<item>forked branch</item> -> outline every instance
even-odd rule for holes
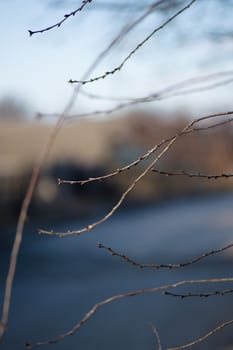
[[[209,284],[224,283],[228,283],[233,282],[233,276],[228,278],[201,279],[197,280],[186,280],[171,284],[164,285],[147,289],[142,289],[133,291],[121,294],[118,294],[103,300],[97,303],[85,314],[83,318],[68,331],[64,333],[53,339],[48,340],[35,343],[26,343],[25,345],[27,349],[31,349],[37,347],[45,345],[54,344],[58,343],[66,338],[66,337],[71,336],[74,334],[85,324],[94,316],[98,309],[115,301],[127,298],[145,294],[149,294],[159,292],[163,292],[164,290],[173,289],[186,285]],[[200,338],[199,342],[202,341],[219,330],[226,326],[220,325],[218,330],[209,332],[206,336]],[[183,348],[171,348],[168,350],[177,350]],[[233,320],[227,323],[233,323]]]
[[[98,226],[98,225],[102,224],[108,220],[119,208],[129,194],[135,187],[139,181],[143,178],[153,169],[155,165],[166,153],[170,149],[181,135],[196,131],[204,130],[218,126],[224,124],[224,123],[233,121],[233,118],[226,121],[222,121],[216,124],[208,126],[201,127],[199,128],[195,128],[194,125],[202,121],[206,121],[206,120],[222,116],[233,114],[233,111],[228,112],[218,113],[209,115],[195,119],[189,123],[186,127],[174,136],[170,138],[168,143],[163,149],[146,168],[145,170],[141,172],[139,176],[135,179],[122,195],[118,201],[108,213],[103,217],[99,220],[90,224],[89,225],[78,230],[69,230],[65,232],[57,232],[53,230],[49,230],[39,229],[37,233],[41,234],[56,235],[62,237],[72,235],[79,235],[88,231],[92,230]]]

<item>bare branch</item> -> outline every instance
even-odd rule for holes
[[[117,252],[110,247],[107,247],[100,243],[98,243],[97,246],[98,248],[103,249],[109,252],[112,256],[116,256],[122,259],[128,263],[141,269],[146,268],[158,270],[159,269],[176,269],[185,267],[196,263],[212,255],[214,255],[220,253],[233,247],[233,243],[230,244],[221,248],[215,250],[211,250],[204,253],[187,262],[176,264],[160,264],[146,263],[142,264],[138,262],[124,254],[120,253]]]
[[[115,176],[136,166],[143,161],[147,159],[154,153],[162,146],[173,139],[175,136],[171,137],[163,140],[152,148],[150,149],[144,154],[139,157],[134,161],[130,163],[125,166],[116,169],[110,173],[97,177],[92,177],[87,179],[81,180],[64,180],[60,178],[57,179],[58,185],[65,184],[75,185],[74,184],[84,185],[90,182],[101,181],[108,179]],[[196,128],[192,128],[192,129],[185,132],[182,134],[188,134],[194,132],[207,130],[233,122],[233,118],[229,118],[229,119],[210,125],[204,127]],[[226,115],[231,114],[233,114],[233,112],[228,113],[228,111]],[[154,171],[154,169],[151,170]]]
[[[151,325],[152,330],[156,337],[158,346],[158,350],[162,350],[161,342],[159,334],[157,329],[151,321],[150,323],[150,327]]]
[[[11,254],[10,263],[6,281],[5,291],[4,298],[3,302],[2,315],[0,323],[0,343],[2,340],[8,323],[9,313],[12,291],[13,284],[16,268],[18,256],[22,240],[24,226],[27,216],[28,208],[29,208],[34,191],[40,172],[42,165],[47,157],[52,144],[54,141],[63,121],[64,115],[61,116],[56,125],[52,131],[49,138],[36,163],[33,169],[29,184],[23,201],[18,220],[15,237]]]
[[[224,296],[224,295],[233,293],[233,289],[226,289],[228,290],[217,291],[213,291],[206,293],[190,293],[192,292],[182,294],[178,294],[166,291],[162,293],[165,295],[171,296],[175,297],[178,297],[182,299],[190,297],[196,297],[205,298],[213,296]]]
[[[121,63],[121,64],[113,69],[113,70],[105,72],[104,74],[94,78],[92,78],[88,80],[75,80],[71,79],[70,78],[69,83],[78,83],[83,85],[92,82],[97,81],[101,79],[105,79],[107,76],[112,75],[117,72],[121,70],[125,64],[147,41],[156,33],[161,30],[177,17],[183,12],[192,6],[196,1],[197,0],[192,0],[189,4],[181,9],[172,16],[161,25],[157,27],[142,41],[133,49]]]
[[[225,178],[229,178],[233,177],[233,173],[212,174],[193,173],[190,173],[183,170],[181,171],[173,171],[175,172],[167,171],[163,171],[156,169],[152,169],[152,172],[167,176],[184,176],[192,178],[194,177],[197,178],[215,179]]]
[[[79,235],[85,232],[92,230],[97,226],[104,223],[106,221],[117,211],[128,195],[134,188],[140,180],[150,172],[154,167],[154,166],[164,155],[173,145],[179,137],[186,133],[195,131],[200,130],[208,129],[210,126],[198,128],[192,128],[195,124],[208,119],[229,115],[233,113],[231,110],[230,112],[226,112],[213,114],[202,117],[195,119],[188,124],[184,129],[171,138],[167,145],[164,148],[156,157],[146,168],[131,184],[122,195],[119,200],[111,210],[103,217],[99,220],[89,225],[78,230],[69,230],[65,232],[57,232],[53,230],[49,230],[39,229],[37,233],[41,234],[56,235],[62,237],[72,235]],[[217,126],[216,125],[212,125],[211,127]]]
[[[105,222],[106,221],[117,211],[128,195],[134,188],[137,184],[154,166],[166,152],[170,149],[177,139],[180,136],[189,129],[193,122],[189,124],[188,124],[181,132],[173,137],[167,145],[159,154],[146,168],[131,184],[122,195],[119,200],[116,204],[104,217],[97,221],[79,230],[69,230],[65,232],[56,232],[53,230],[49,230],[51,231],[39,229],[38,232],[40,234],[57,235],[60,237],[62,237],[70,235],[79,235],[85,232],[92,230],[97,226]]]
[[[233,75],[232,69],[227,71],[219,72],[189,79],[183,81],[172,85],[165,88],[160,91],[141,98],[129,97],[123,97],[107,96],[95,94],[82,90],[81,94],[91,99],[96,99],[112,101],[127,101],[131,103],[128,105],[146,102],[152,102],[156,100],[159,100],[187,94],[196,93],[206,91],[229,84],[233,82],[233,78],[226,78],[220,81],[214,82],[208,85],[199,87],[186,89],[189,85],[196,85],[201,83],[205,83],[210,80],[213,80],[228,76],[228,77]],[[124,106],[127,107],[127,104]]]
[[[18,219],[14,242],[11,254],[10,262],[6,281],[4,298],[3,301],[2,314],[0,322],[0,342],[2,341],[8,324],[10,305],[13,285],[16,269],[18,257],[21,245],[24,227],[28,211],[37,182],[44,162],[47,157],[59,131],[63,124],[66,117],[73,106],[76,99],[80,91],[81,87],[77,86],[73,91],[62,113],[58,115],[58,119],[51,133],[45,146],[41,152],[33,168],[32,173],[21,208]],[[121,35],[114,40],[104,51],[99,54],[84,74],[82,79],[87,79],[94,69],[101,61],[120,38],[124,35],[125,31],[122,29]],[[93,0],[84,0],[82,6],[87,3]]]
[[[204,284],[226,283],[233,282],[233,277],[226,278],[203,279],[197,280],[186,280],[171,284],[164,285],[147,289],[142,289],[120,294],[115,295],[95,304],[84,316],[78,323],[74,325],[72,329],[60,335],[56,338],[32,344],[33,343],[25,343],[26,348],[31,349],[34,347],[45,345],[54,344],[59,342],[63,340],[68,336],[70,336],[77,332],[80,328],[92,318],[97,311],[99,309],[106,305],[118,300],[130,297],[132,297],[144,294],[149,294],[159,292],[163,292],[164,290],[177,288],[186,285]],[[172,348],[171,350],[177,350],[180,348]]]
[[[147,159],[154,153],[162,146],[173,139],[174,137],[174,136],[163,140],[152,148],[148,150],[145,154],[142,155],[134,161],[130,163],[123,167],[115,169],[113,172],[102,176],[89,178],[84,180],[63,180],[59,178],[57,181],[58,181],[58,185],[65,184],[72,184],[70,185],[77,184],[84,185],[90,182],[99,181],[101,181],[115,176],[125,171],[129,170],[133,167],[137,166],[142,161]]]
[[[180,350],[188,348],[193,346],[199,343],[204,341],[205,340],[209,337],[213,335],[217,332],[230,325],[233,324],[233,319],[231,320],[230,320],[221,324],[215,328],[213,329],[203,336],[187,344],[181,346],[175,347],[173,347],[166,350]]]
[[[62,20],[61,20],[53,25],[50,26],[43,29],[32,31],[33,30],[28,30],[30,36],[31,36],[38,33],[43,33],[47,31],[51,30],[55,28],[59,28],[66,20],[72,16],[75,16],[77,13],[82,11],[83,9],[87,4],[92,2],[94,0],[82,0],[82,5],[80,7],[69,13],[64,15]]]
[[[233,82],[233,70],[227,70],[229,71],[218,72],[194,78],[192,78],[173,84],[162,89],[149,95],[140,98],[126,97],[111,97],[100,95],[91,94],[84,91],[79,91],[84,95],[88,96],[91,98],[95,98],[107,100],[122,101],[127,101],[129,102],[119,104],[112,108],[105,110],[98,110],[86,113],[79,114],[67,116],[66,120],[70,121],[83,118],[92,117],[100,115],[105,116],[110,115],[119,111],[127,108],[132,107],[138,104],[149,103],[183,95],[202,92],[217,88],[228,84]],[[57,113],[50,114],[48,113],[37,113],[37,118],[48,117],[57,117],[60,115]],[[202,84],[217,79],[223,79],[216,82],[214,81],[209,84],[204,86],[192,87],[193,85]],[[226,77],[232,77],[227,79]],[[191,88],[187,87],[191,86]]]
[[[109,109],[103,110],[98,110],[86,113],[68,116],[66,120],[72,120],[78,118],[84,118],[98,116],[98,115],[105,116],[110,115],[124,109],[140,104],[149,103],[162,100],[180,96],[207,91],[229,84],[233,82],[233,78],[224,79],[218,82],[214,82],[210,84],[205,86],[201,86],[194,88],[184,89],[192,84],[202,83],[211,78],[216,79],[217,75],[232,75],[233,71],[229,71],[205,76],[194,79],[192,78],[173,85],[167,87],[159,91],[144,97],[138,98],[132,98],[129,102],[121,103],[114,107]],[[104,99],[113,99],[104,96],[94,95]],[[40,113],[40,118],[44,115]],[[125,98],[128,100],[131,98]],[[53,115],[56,117],[56,114]]]

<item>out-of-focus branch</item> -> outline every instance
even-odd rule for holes
[[[73,120],[77,119],[97,116],[102,115],[100,116],[105,116],[110,115],[124,109],[132,107],[139,104],[149,103],[162,100],[185,95],[207,91],[233,83],[233,77],[230,78],[224,79],[221,81],[215,82],[205,86],[201,86],[194,88],[190,87],[192,88],[184,89],[191,84],[196,84],[195,79],[189,79],[177,84],[172,85],[162,90],[144,97],[138,98],[133,98],[128,102],[119,104],[112,108],[104,110],[98,110],[86,113],[68,116],[67,120]],[[199,82],[204,82],[211,76],[205,76],[198,78]],[[233,71],[229,71],[228,75],[233,75]],[[217,76],[213,73],[212,77],[214,80]],[[43,114],[40,114],[40,117],[43,117]],[[106,97],[102,96],[103,100]],[[222,75],[225,75],[224,71]],[[182,83],[183,87],[180,87]],[[53,115],[56,117],[56,114]]]
[[[76,80],[70,79],[69,82],[73,84],[74,83],[78,83],[83,85],[89,83],[100,80],[101,79],[105,79],[107,76],[112,75],[117,72],[121,70],[126,63],[139,49],[159,31],[161,30],[177,17],[182,13],[193,5],[196,1],[197,0],[192,0],[191,2],[173,15],[161,25],[157,27],[142,41],[129,53],[121,63],[121,64],[113,69],[113,70],[105,72],[105,73],[97,77],[92,78],[88,80]]]
[[[158,347],[157,349],[160,350],[162,350],[161,342],[158,330],[157,329],[151,321],[150,324],[150,325],[155,336],[157,341]]]
[[[184,345],[183,345],[176,347],[169,348],[166,350],[180,350],[188,348],[193,346],[201,342],[202,342],[208,338],[213,335],[217,332],[228,326],[233,324],[233,319],[231,320],[230,320],[221,324],[215,328],[210,331],[206,334],[204,336],[200,337],[193,341]]]
[[[145,294],[149,294],[158,292],[162,292],[168,289],[174,289],[186,285],[206,284],[227,283],[233,282],[233,277],[226,278],[203,279],[195,280],[184,280],[176,283],[164,285],[147,289],[142,289],[120,294],[115,295],[95,304],[84,316],[78,323],[74,325],[72,329],[60,335],[56,338],[43,341],[35,343],[25,343],[26,348],[31,349],[35,347],[57,343],[63,340],[67,337],[72,335],[77,332],[80,328],[92,318],[97,311],[99,309],[106,305],[107,305],[117,300],[123,299],[140,295]],[[181,348],[172,348],[171,350],[177,350]],[[228,322],[233,323],[233,320]]]
[[[165,295],[181,298],[182,299],[192,297],[196,297],[205,298],[213,296],[223,296],[227,294],[231,294],[233,293],[233,289],[228,289],[224,290],[218,291],[213,291],[205,293],[194,293],[190,292],[181,294],[174,293],[166,291],[162,293]]]
[[[152,102],[156,100],[160,100],[166,98],[182,95],[206,91],[229,84],[233,82],[233,69],[228,71],[219,72],[189,79],[183,81],[172,85],[156,93],[151,94],[147,96],[139,98],[131,97],[123,97],[107,96],[96,94],[91,93],[84,90],[82,90],[81,94],[86,97],[90,99],[104,100],[111,101],[127,101],[134,104],[139,103],[148,102]],[[195,85],[208,82],[209,80],[213,80],[217,79],[227,77],[229,78],[214,82],[204,86],[200,86],[195,88],[191,88],[187,89],[188,85]],[[125,106],[127,107],[127,103]]]
[[[224,252],[224,251],[229,249],[233,247],[233,243],[229,244],[228,245],[218,249],[214,250],[210,250],[186,262],[177,264],[163,264],[143,263],[143,264],[138,262],[124,254],[117,252],[110,247],[105,247],[102,243],[98,243],[97,246],[98,248],[103,249],[109,252],[112,256],[116,256],[120,258],[126,262],[134,266],[143,269],[143,268],[156,269],[154,270],[163,269],[176,269],[185,267],[196,263],[212,255],[213,255]]]
[[[84,92],[80,92],[84,95],[89,96],[89,98],[95,98],[107,100],[119,101],[119,100],[123,101],[127,100],[129,102],[121,103],[112,108],[104,110],[98,110],[86,113],[79,114],[67,116],[66,121],[72,121],[76,119],[99,116],[99,115],[104,116],[110,115],[119,111],[123,109],[129,108],[139,104],[155,102],[174,97],[181,96],[188,94],[197,93],[211,90],[219,87],[224,86],[233,82],[233,70],[229,70],[227,71],[219,72],[185,80],[171,85],[149,95],[140,98],[126,97],[110,97],[101,95],[97,95]],[[50,114],[46,113],[37,113],[37,118],[50,117],[57,117],[60,115],[57,113]],[[208,85],[192,87],[199,84],[204,84],[210,81]],[[219,81],[213,81],[217,79],[222,79]]]
[[[5,292],[3,301],[2,314],[0,322],[0,342],[2,341],[8,324],[11,299],[13,284],[16,270],[17,262],[22,240],[24,227],[28,211],[32,198],[40,173],[42,167],[61,127],[74,104],[80,91],[81,87],[79,84],[73,91],[62,113],[58,114],[58,120],[51,133],[44,148],[41,152],[33,168],[32,173],[20,211],[18,219],[16,231],[7,275],[5,288]],[[95,68],[108,53],[115,44],[124,36],[127,31],[123,28],[119,35],[99,54],[84,74],[82,79],[87,79]],[[89,2],[86,0],[85,5]]]
[[[82,0],[82,4],[80,7],[69,13],[65,14],[61,20],[54,24],[45,28],[33,31],[34,30],[28,30],[30,36],[31,36],[38,33],[43,33],[47,31],[51,30],[55,28],[59,28],[62,24],[72,16],[74,16],[79,12],[83,10],[83,9],[87,4],[92,2],[94,0]]]
[[[212,174],[193,173],[190,173],[183,170],[181,171],[173,171],[175,172],[167,171],[163,171],[156,169],[152,169],[152,172],[167,176],[184,176],[192,178],[198,178],[215,179],[213,180],[224,178],[229,178],[233,177],[233,173]]]

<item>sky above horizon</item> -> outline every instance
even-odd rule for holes
[[[77,8],[82,3],[78,1],[44,1],[27,0],[23,2],[18,0],[8,0],[0,3],[1,18],[0,27],[1,62],[0,100],[10,96],[26,102],[31,112],[58,113],[64,109],[74,89],[68,82],[69,78],[80,79],[99,53],[108,45],[123,26],[138,17],[142,10],[112,11],[103,7],[110,1],[94,1],[86,6],[84,10],[66,21],[60,28],[30,37],[27,31],[44,28],[62,19],[64,14]],[[177,82],[194,77],[221,71],[233,70],[233,34],[232,15],[233,1],[222,2],[215,0],[197,0],[196,3],[148,41],[125,65],[121,71],[102,80],[85,86],[85,91],[96,94],[118,97],[131,97],[136,98],[150,94]],[[192,114],[218,111],[231,107],[233,83],[205,92],[175,97],[149,105],[162,111],[186,110]],[[101,74],[116,67],[139,42],[167,18],[177,10],[172,10],[164,14],[156,10],[117,45],[93,72],[92,77]],[[116,105],[116,101],[92,100],[79,96],[72,112],[82,113],[98,109],[106,109]],[[190,1],[183,1],[181,8]],[[124,2],[119,0],[118,4]]]

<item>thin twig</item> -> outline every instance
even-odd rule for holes
[[[184,176],[192,178],[195,177],[195,178],[199,178],[214,179],[214,180],[222,178],[229,178],[233,177],[233,173],[212,174],[194,173],[190,173],[183,170],[181,171],[173,171],[175,172],[167,171],[163,171],[156,169],[152,169],[152,172],[167,176]]]
[[[66,118],[67,121],[71,121],[76,119],[80,119],[90,117],[98,116],[99,115],[106,116],[120,111],[120,110],[132,107],[138,104],[149,103],[183,95],[208,91],[215,88],[226,85],[233,82],[233,78],[225,78],[217,82],[212,82],[205,86],[200,86],[192,89],[192,85],[202,84],[206,82],[206,81],[218,79],[227,76],[233,76],[233,70],[229,70],[227,71],[219,72],[188,79],[182,81],[171,85],[164,88],[158,91],[143,97],[138,98],[122,97],[116,98],[99,95],[95,95],[84,92],[81,94],[86,94],[92,96],[96,96],[96,98],[100,98],[110,100],[127,100],[128,102],[119,104],[112,108],[103,110],[96,110],[91,112],[72,115]],[[60,115],[57,113],[37,113],[37,117],[41,118],[44,117],[57,117]],[[188,88],[191,84],[191,88],[187,89]]]
[[[206,91],[229,84],[233,82],[233,78],[224,79],[207,85],[193,88],[186,89],[190,85],[194,85],[202,83],[206,83],[206,81],[211,80],[217,79],[225,76],[232,76],[233,72],[232,70],[228,70],[230,71],[226,71],[205,75],[198,77],[192,78],[170,86],[156,93],[153,93],[147,96],[138,98],[134,97],[123,97],[121,96],[117,97],[111,96],[107,96],[96,94],[91,93],[84,90],[80,93],[84,96],[90,99],[95,99],[111,101],[128,101],[128,103],[135,103],[152,102],[158,99],[159,100],[176,96],[187,94],[189,94]],[[127,104],[124,105],[127,107]]]
[[[225,79],[219,82],[208,84],[210,85],[194,88],[184,89],[180,89],[180,83],[176,84],[154,93],[144,97],[138,98],[133,98],[128,102],[119,104],[112,108],[107,109],[103,110],[97,110],[90,112],[79,114],[72,115],[67,118],[67,121],[72,120],[79,118],[87,118],[98,116],[107,116],[115,113],[127,108],[132,107],[139,104],[150,103],[157,101],[161,101],[167,99],[180,96],[207,91],[229,84],[233,82],[232,78],[228,79]],[[188,85],[194,83],[194,79],[190,79],[181,83]],[[40,117],[48,115],[40,113]],[[208,77],[203,76],[203,80]],[[52,115],[55,117],[58,115],[54,114]],[[232,70],[231,73],[232,75]]]
[[[64,15],[62,19],[56,23],[43,29],[32,31],[34,30],[28,30],[30,36],[31,36],[38,33],[43,33],[47,31],[51,30],[55,28],[59,28],[62,24],[72,16],[75,16],[77,13],[82,11],[83,9],[87,4],[92,2],[94,0],[82,0],[82,5],[78,8],[71,12]]]
[[[203,336],[198,338],[195,340],[187,344],[181,346],[169,348],[166,350],[180,350],[188,348],[193,346],[199,343],[204,341],[205,340],[209,337],[213,335],[217,332],[230,325],[233,324],[233,319],[231,320],[230,320],[221,324],[215,328],[213,329]]]
[[[143,268],[156,269],[154,270],[163,269],[176,269],[185,267],[196,263],[212,255],[214,255],[220,253],[233,247],[233,243],[230,244],[221,248],[215,250],[211,250],[204,253],[187,262],[176,264],[161,264],[145,263],[143,264],[138,262],[124,254],[120,253],[117,252],[110,247],[105,247],[102,243],[98,243],[97,246],[98,248],[103,249],[109,252],[112,256],[116,256],[120,258],[134,266],[143,269]]]
[[[85,314],[83,318],[68,331],[64,333],[53,339],[48,340],[35,343],[29,343],[29,342],[25,344],[26,348],[31,349],[34,347],[45,345],[54,344],[59,342],[63,340],[67,337],[72,335],[77,332],[80,328],[92,318],[97,311],[99,309],[106,305],[118,300],[130,297],[158,292],[163,292],[164,290],[177,288],[185,285],[189,285],[214,283],[226,283],[233,282],[233,277],[229,277],[227,278],[201,279],[197,280],[184,280],[176,283],[164,285],[147,289],[142,289],[129,292],[121,294],[118,294],[103,300],[93,305],[93,307]],[[170,350],[176,350],[175,349],[168,349]]]
[[[113,70],[105,72],[105,73],[97,77],[89,79],[90,80],[76,80],[70,79],[69,82],[72,83],[79,83],[83,85],[89,83],[100,80],[101,79],[105,79],[107,76],[112,75],[117,72],[121,70],[125,64],[147,41],[156,33],[161,30],[177,17],[183,12],[192,6],[196,1],[197,0],[192,0],[189,4],[181,9],[172,16],[161,25],[157,27],[142,41],[133,49],[121,63],[121,64],[113,69]]]
[[[182,299],[192,297],[196,297],[205,298],[213,296],[223,296],[227,294],[231,294],[233,293],[233,289],[225,289],[227,290],[217,291],[213,291],[205,293],[194,293],[190,292],[181,294],[174,293],[166,291],[163,292],[164,295],[172,296],[173,297],[177,297]]]
[[[162,350],[161,342],[159,334],[157,329],[151,321],[150,323],[149,323],[152,329],[152,330],[156,337],[158,346],[158,350]]]

